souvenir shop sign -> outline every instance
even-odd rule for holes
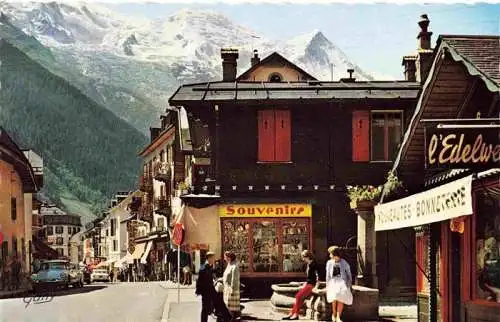
[[[219,216],[222,217],[312,217],[312,208],[310,204],[227,204],[219,206]]]
[[[423,225],[435,222],[438,222],[462,216],[471,215],[473,211],[472,200],[472,175],[458,180],[402,199],[375,206],[375,231],[381,231]]]
[[[450,169],[457,168],[480,169],[488,169],[500,166],[500,151],[499,128],[446,128],[428,127],[425,131],[425,139],[426,147],[425,151],[426,169]]]

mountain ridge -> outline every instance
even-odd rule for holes
[[[10,4],[0,4],[0,10],[13,18],[12,23],[20,30],[34,37],[52,51],[62,73],[83,92],[144,133],[148,133],[150,125],[158,123],[158,114],[163,112],[172,93],[183,83],[214,81],[221,80],[222,70],[220,48],[233,46],[239,49],[238,75],[249,68],[253,49],[257,49],[262,58],[276,51],[320,80],[331,80],[332,64],[334,79],[346,77],[348,68],[355,68],[355,77],[360,80],[368,80],[372,77],[354,63],[319,30],[284,41],[267,39],[249,28],[240,25],[221,13],[211,10],[182,9],[173,14],[154,20],[141,17],[123,15],[108,8],[94,4],[64,4],[52,2],[43,6],[38,3]]]
[[[118,118],[111,112],[90,99],[61,76],[55,74],[25,53],[23,50],[0,37],[0,124],[19,145],[26,149],[32,149],[44,159],[44,187],[41,193],[61,205],[67,211],[81,215],[83,223],[91,220],[104,208],[108,198],[118,190],[133,189],[136,185],[140,160],[137,156],[138,150],[147,143],[147,138],[131,126]],[[36,48],[36,43],[32,41],[30,49]]]

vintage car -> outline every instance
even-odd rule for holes
[[[91,274],[91,280],[92,282],[97,281],[101,281],[110,282],[110,276],[107,270],[106,269],[102,269],[99,268],[95,269],[94,269]]]
[[[44,288],[55,288],[60,287],[67,288],[71,285],[74,287],[83,287],[83,275],[76,265],[71,264],[65,260],[49,260],[41,263],[38,271],[31,275],[31,279],[33,291],[36,292]]]

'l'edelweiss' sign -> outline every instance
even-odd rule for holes
[[[486,169],[500,166],[500,153],[499,128],[426,128],[426,169],[448,168],[469,168],[478,169],[482,168]]]
[[[219,206],[219,216],[222,217],[311,217],[312,212],[310,204],[228,204]]]

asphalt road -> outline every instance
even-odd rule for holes
[[[29,297],[20,297],[5,299],[0,299],[0,321],[11,322],[31,321],[35,322],[48,321],[46,322],[109,321],[131,322],[135,321],[146,322],[156,322],[161,321],[164,305],[167,299],[168,291],[161,282],[149,282],[147,283],[119,283],[115,284],[103,283],[95,283],[76,289],[71,287],[67,290],[58,290],[37,295],[30,294]]]

